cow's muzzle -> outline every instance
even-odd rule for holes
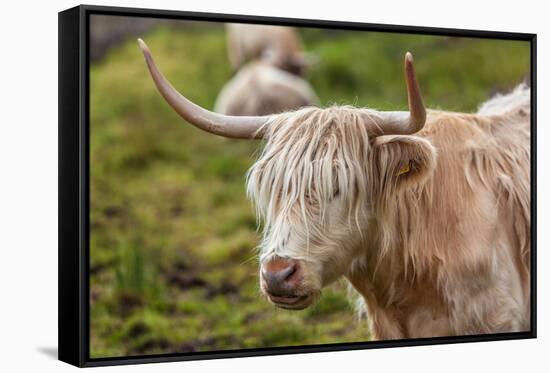
[[[276,257],[261,265],[260,278],[262,291],[266,294],[269,300],[276,306],[287,309],[303,309],[313,303],[315,297],[313,292],[309,291],[303,286],[304,278],[304,271],[301,262],[293,259]]]

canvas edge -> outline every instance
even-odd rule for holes
[[[82,257],[80,217],[81,180],[80,173],[81,169],[80,160],[82,152],[80,139],[81,113],[81,61],[80,44],[81,26],[80,21],[81,9],[76,7],[58,13],[58,241],[58,359],[73,365],[83,366],[84,360],[82,353],[82,321],[81,317],[82,295],[81,280],[83,276],[80,263]]]

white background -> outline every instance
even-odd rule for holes
[[[57,344],[57,12],[78,4],[74,1],[38,2],[7,0],[2,3],[0,26],[0,210],[0,370],[4,372],[32,371],[67,371],[76,369],[55,359]],[[235,0],[139,1],[98,1],[94,4],[196,11],[396,24],[538,33],[538,39],[538,238],[538,335],[538,340],[511,341],[407,348],[205,361],[104,368],[113,371],[160,371],[213,372],[237,370],[241,372],[358,371],[404,371],[445,372],[484,371],[490,372],[549,371],[550,350],[548,316],[548,255],[549,229],[548,225],[550,154],[549,113],[546,104],[550,103],[548,70],[550,66],[549,20],[544,1],[428,1],[320,1],[310,2],[294,0],[258,1]]]

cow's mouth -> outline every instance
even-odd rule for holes
[[[313,303],[316,297],[314,293],[312,293],[301,295],[273,295],[268,293],[267,295],[270,302],[276,306],[284,309],[293,310],[301,310],[306,308]]]

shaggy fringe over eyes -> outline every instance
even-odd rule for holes
[[[266,143],[257,161],[247,173],[247,189],[249,198],[255,202],[258,215],[265,225],[264,242],[269,239],[284,240],[287,236],[283,230],[289,223],[293,226],[305,227],[305,235],[309,245],[309,237],[322,238],[324,234],[323,225],[326,220],[328,203],[335,197],[341,198],[345,201],[349,214],[348,218],[358,223],[359,215],[365,212],[361,203],[355,203],[365,197],[368,182],[365,172],[365,167],[368,157],[369,140],[362,112],[350,106],[336,106],[323,109],[317,108],[306,108],[296,111],[281,114],[265,125]],[[279,217],[285,217],[286,222],[281,221]]]

